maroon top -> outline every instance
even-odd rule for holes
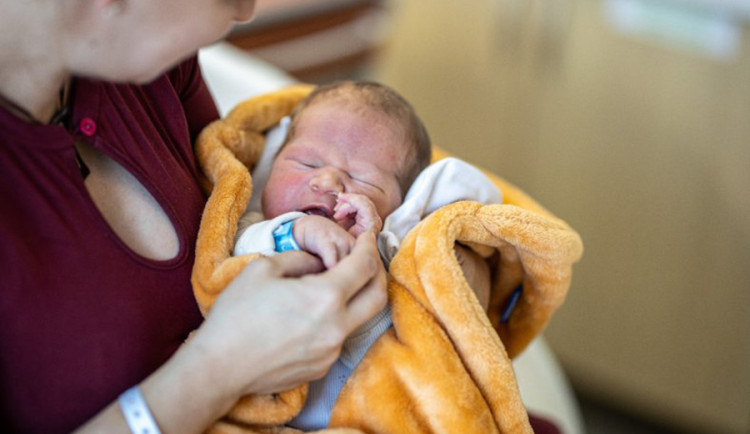
[[[130,386],[140,381],[168,359],[201,320],[189,283],[198,226],[205,199],[197,182],[197,169],[190,138],[218,114],[200,74],[197,61],[193,58],[146,86],[116,85],[76,78],[71,98],[73,134],[61,127],[26,123],[0,108],[0,261],[0,432],[68,432],[88,420]],[[88,194],[75,160],[73,140],[84,140],[120,163],[148,189],[169,216],[181,243],[177,257],[167,261],[145,260],[127,247],[107,225]]]

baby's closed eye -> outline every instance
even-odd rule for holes
[[[363,186],[381,191],[385,191],[380,187],[376,181],[372,181],[365,179],[361,177],[353,176],[350,175],[350,178],[354,181]]]
[[[316,163],[308,160],[301,160],[297,159],[295,160],[291,160],[296,164],[301,167],[311,169],[315,169],[319,167],[320,166]]]

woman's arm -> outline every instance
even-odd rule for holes
[[[141,383],[141,392],[163,433],[201,433],[214,421],[227,412],[240,396],[247,394],[265,394],[287,390],[301,383],[322,377],[338,357],[343,341],[347,335],[383,308],[386,302],[385,274],[378,257],[374,233],[366,233],[359,237],[351,254],[325,273],[315,274],[323,269],[319,260],[303,252],[291,252],[254,261],[232,282],[217,300],[205,322],[188,342],[163,366]],[[78,432],[129,432],[118,404],[113,402]]]

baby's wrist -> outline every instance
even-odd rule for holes
[[[272,232],[275,245],[275,251],[280,253],[282,252],[294,250],[301,250],[301,248],[295,237],[295,220],[291,220],[281,224]]]

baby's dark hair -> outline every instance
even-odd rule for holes
[[[382,84],[368,81],[339,81],[319,86],[314,90],[296,107],[291,116],[292,120],[286,141],[290,141],[294,135],[299,113],[319,100],[330,97],[337,98],[347,102],[351,102],[353,110],[362,109],[371,109],[383,114],[399,125],[403,126],[406,142],[412,145],[406,156],[406,161],[412,163],[406,165],[399,177],[399,181],[402,193],[405,194],[419,173],[431,162],[431,142],[425,126],[412,107],[404,98],[392,89]]]

